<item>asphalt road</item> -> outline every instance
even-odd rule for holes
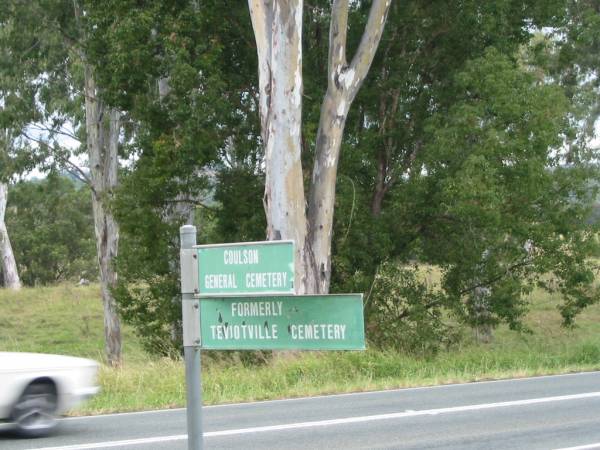
[[[600,372],[570,375],[387,391],[209,407],[204,408],[204,444],[206,449],[530,449],[560,449],[579,450],[600,448]],[[187,449],[185,409],[64,419],[59,430],[51,437],[34,440],[21,440],[0,432],[0,450],[30,449],[51,450],[98,449],[112,448],[132,450],[149,449]]]

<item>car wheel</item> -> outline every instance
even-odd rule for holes
[[[39,437],[44,436],[51,432],[57,425],[57,419],[56,415],[57,405],[57,394],[55,386],[50,383],[31,383],[25,390],[13,408],[11,416],[11,421],[16,425],[16,433],[22,436],[29,437]]]

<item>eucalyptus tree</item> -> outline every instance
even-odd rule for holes
[[[13,142],[11,130],[5,129],[2,136],[0,136],[0,167],[0,184],[0,272],[3,282],[1,285],[16,290],[21,289],[21,283],[18,269],[6,224],[5,218],[8,199],[8,183],[11,173],[10,147]]]
[[[124,319],[133,324],[150,350],[171,354],[180,344],[176,330],[181,314],[176,300],[178,293],[178,227],[195,213],[195,223],[201,223],[199,241],[252,237],[253,241],[264,237],[260,209],[250,201],[240,201],[260,189],[262,160],[258,144],[256,64],[251,26],[247,10],[223,1],[155,1],[142,4],[134,0],[111,0],[95,3],[88,11],[88,20],[94,23],[95,34],[88,42],[88,50],[93,57],[99,82],[105,88],[103,96],[126,112],[124,156],[130,159],[113,205],[121,227],[121,248],[118,260],[119,280],[115,293]],[[258,226],[241,224],[246,214],[253,216]]]
[[[394,258],[403,266],[415,260],[442,268],[442,294],[422,298],[432,317],[443,307],[473,326],[506,322],[517,329],[528,305],[527,293],[537,285],[563,293],[559,306],[569,324],[578,310],[598,300],[598,291],[593,288],[594,261],[587,258],[593,251],[593,229],[587,226],[585,219],[593,193],[588,182],[595,172],[589,164],[594,155],[585,145],[569,145],[587,111],[581,109],[587,88],[575,82],[568,87],[560,78],[579,67],[565,65],[558,71],[537,43],[536,26],[562,29],[564,38],[575,22],[566,20],[567,2],[431,2],[393,3],[379,53],[349,119],[341,172],[339,215],[336,226],[345,232],[335,237],[336,258],[335,285],[354,290],[368,290],[382,260]],[[397,316],[406,321],[409,309],[403,300],[397,299]],[[483,313],[476,300],[482,292],[489,309]],[[347,179],[351,179],[356,191],[349,196]],[[345,218],[353,216],[352,227]]]
[[[5,216],[8,199],[8,182],[7,178],[11,175],[10,171],[11,162],[9,149],[13,142],[12,129],[6,129],[7,125],[3,125],[0,137],[0,240],[0,274],[2,274],[4,286],[16,290],[20,289],[21,285],[17,266],[14,255],[5,221]],[[0,100],[5,104],[8,100],[5,96],[1,85],[0,87]],[[0,116],[6,114],[6,108],[3,104]]]
[[[322,103],[315,147],[315,158],[307,203],[304,192],[304,181],[301,163],[302,86],[302,32],[304,6],[302,0],[289,1],[248,0],[257,47],[259,74],[259,107],[266,172],[264,203],[267,220],[267,237],[272,240],[291,239],[296,242],[296,288],[298,292],[315,293],[328,291],[331,277],[331,247],[336,177],[343,132],[349,109],[369,70],[383,32],[391,0],[374,0],[370,7],[366,24],[356,50],[349,63],[347,57],[348,16],[351,8],[349,0],[333,0],[330,15],[327,89]],[[363,2],[356,2],[353,7],[360,8]]]
[[[359,94],[349,120],[346,143],[346,159],[342,171],[345,177],[352,177],[365,199],[358,211],[364,211],[365,220],[385,233],[381,228],[388,221],[404,223],[403,232],[394,234],[394,242],[376,244],[381,260],[391,254],[414,259],[415,251],[411,247],[414,242],[425,242],[419,231],[424,227],[417,222],[427,220],[422,213],[409,207],[415,198],[415,192],[411,193],[401,215],[390,216],[389,212],[397,209],[393,202],[399,200],[396,193],[405,191],[410,180],[422,170],[419,162],[427,143],[426,125],[433,114],[446,112],[461,94],[455,79],[469,60],[481,57],[488,48],[495,47],[501,55],[516,56],[521,46],[527,45],[535,27],[558,25],[564,12],[564,2],[525,2],[518,4],[509,1],[479,2],[456,2],[438,1],[426,3],[415,1],[392,4],[385,31],[369,77]],[[338,249],[347,255],[357,266],[365,254],[357,251],[355,258],[338,245]],[[365,266],[377,268],[377,259],[370,256]],[[357,16],[353,25],[358,26],[365,20]]]
[[[15,176],[31,167],[32,160],[18,148],[22,146],[21,134],[26,125],[40,116],[35,102],[36,86],[24,81],[28,80],[27,65],[22,62],[31,48],[23,45],[23,51],[12,48],[15,42],[23,44],[23,36],[15,33],[15,23],[8,14],[8,10],[1,10],[0,15],[0,272],[3,276],[5,286],[10,288],[17,289],[21,288],[21,283],[18,270],[5,221],[5,216],[8,199],[8,184]]]
[[[594,292],[585,290],[590,272],[584,257],[590,242],[578,224],[585,211],[580,182],[585,171],[565,171],[554,157],[569,126],[570,102],[562,90],[525,69],[518,48],[528,42],[535,26],[553,25],[565,10],[563,2],[469,2],[339,2],[250,2],[251,15],[232,1],[111,1],[88,3],[85,22],[94,26],[85,50],[95,63],[95,75],[105,100],[126,112],[126,152],[133,157],[115,203],[124,236],[118,261],[121,279],[116,292],[123,313],[156,349],[170,340],[171,326],[181,314],[172,299],[178,290],[172,263],[178,252],[173,240],[178,223],[172,219],[181,199],[204,212],[195,219],[205,225],[200,239],[261,238],[265,223],[251,203],[266,175],[265,201],[267,237],[296,239],[301,292],[325,290],[332,272],[336,288],[368,291],[375,272],[384,259],[417,260],[442,267],[444,295],[434,295],[422,310],[446,308],[466,322],[475,323],[472,293],[492,285],[492,322],[506,321],[515,327],[526,306],[523,295],[549,271],[560,272],[569,303],[577,306],[594,301]],[[335,267],[330,267],[330,238],[335,246]],[[312,164],[314,178],[304,174],[300,167]],[[228,206],[198,201],[199,194]],[[365,73],[370,58],[374,58],[368,78]],[[381,48],[373,53],[381,32]]]
[[[3,275],[4,286],[16,290],[20,289],[21,285],[17,267],[5,222],[5,216],[7,201],[7,193],[8,187],[6,183],[0,183],[0,247],[1,271]]]
[[[120,132],[120,112],[106,104],[101,97],[101,88],[97,82],[93,65],[87,54],[86,43],[92,30],[86,19],[86,9],[91,2],[82,1],[28,1],[13,0],[6,2],[4,12],[15,25],[10,40],[17,49],[25,50],[24,45],[29,45],[29,51],[22,57],[29,71],[29,79],[44,82],[37,99],[45,110],[42,122],[44,127],[49,124],[48,135],[42,138],[31,136],[36,140],[41,140],[41,149],[57,162],[76,172],[89,186],[91,191],[102,297],[104,309],[105,347],[108,363],[117,366],[121,360],[121,338],[120,323],[111,290],[118,278],[112,263],[118,253],[118,226],[108,206],[109,201],[117,184],[118,152]],[[86,150],[90,172],[90,176],[70,162],[69,152],[60,146],[58,138],[60,126],[67,122],[71,122]]]
[[[18,135],[19,131],[14,128],[16,124],[12,124],[3,130],[3,134],[0,138],[0,247],[0,271],[3,281],[3,286],[17,290],[21,288],[21,280],[17,263],[11,242],[6,221],[6,213],[8,202],[8,193],[10,184],[15,175],[29,167],[29,164],[22,165],[25,161],[14,153],[15,149],[19,143]],[[7,112],[7,108],[2,109],[0,116]]]
[[[569,98],[577,107],[572,114],[572,120],[578,125],[576,133],[569,137],[570,144],[576,151],[567,156],[570,163],[578,163],[577,151],[595,137],[597,121],[600,116],[600,80],[599,76],[600,62],[600,3],[595,0],[568,0],[566,10],[561,24],[537,42],[537,46],[529,57],[537,61],[541,59],[545,64],[551,66],[550,74],[556,82],[563,86]]]
[[[21,285],[17,268],[13,252],[5,222],[5,215],[7,202],[8,188],[6,180],[7,174],[0,174],[0,272],[3,276],[3,285],[13,289],[20,289]],[[5,120],[9,91],[6,86],[9,82],[8,77],[3,74],[7,67],[1,67],[0,72],[0,117],[2,119],[0,123],[0,171],[4,172],[8,172],[9,156],[7,147],[12,143],[12,137],[9,128],[13,126]],[[0,21],[0,35],[3,39],[6,33],[6,28],[10,25],[3,17]],[[3,45],[0,49],[0,60],[7,61],[9,54],[8,49]]]

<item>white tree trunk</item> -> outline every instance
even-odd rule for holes
[[[316,145],[316,155],[314,163],[308,209],[308,224],[309,234],[308,241],[313,259],[311,268],[315,282],[314,292],[328,293],[331,275],[331,248],[337,171],[344,128],[349,109],[370,68],[382,35],[390,5],[391,0],[374,0],[369,15],[368,21],[358,48],[350,64],[347,63],[346,54],[349,0],[334,0],[332,7],[329,41],[328,70],[328,87],[321,109]]]
[[[328,293],[331,273],[331,246],[337,169],[344,127],[349,108],[368,72],[383,32],[391,0],[373,0],[367,24],[356,53],[350,64],[346,63],[346,43],[349,0],[333,0],[329,41],[328,88],[322,105],[307,215],[305,204],[300,153],[302,74],[302,0],[248,0],[257,46],[259,66],[260,113],[263,143],[265,147],[266,169],[265,206],[268,228],[267,239],[293,239],[296,243],[296,288],[298,293]]]
[[[117,184],[118,158],[117,154],[120,130],[120,114],[117,110],[105,108],[98,96],[93,70],[89,64],[85,64],[85,97],[87,146],[91,175],[91,183],[92,199],[98,262],[99,263],[101,291],[104,311],[105,348],[108,364],[115,366],[121,364],[121,329],[115,300],[111,292],[117,281],[117,275],[114,269],[113,264],[118,252],[118,243],[119,233],[118,226],[108,206],[109,201],[113,195],[113,191]]]
[[[3,275],[5,287],[17,290],[21,288],[21,284],[14,255],[5,223],[5,216],[7,201],[8,186],[4,183],[0,183],[0,255],[1,271]]]
[[[302,0],[248,0],[257,46],[259,66],[260,114],[263,144],[265,149],[266,172],[264,204],[267,220],[267,238],[271,240],[290,239],[296,242],[296,266],[295,287],[297,293],[310,292],[311,281],[307,280],[306,263],[309,259],[305,246],[307,230],[306,211],[301,162],[302,60]]]

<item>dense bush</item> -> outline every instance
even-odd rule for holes
[[[22,181],[13,186],[9,192],[6,222],[22,282],[28,286],[45,285],[67,280],[92,279],[97,278],[97,268],[91,200],[89,190],[82,186],[77,186],[72,180],[52,171],[43,181]]]
[[[424,273],[426,269],[416,266],[405,266],[397,263],[385,262],[379,268],[367,301],[367,334],[371,342],[381,348],[390,348],[420,355],[429,355],[437,352],[440,348],[450,345],[458,339],[457,331],[444,318],[443,309],[444,295],[429,279],[431,274]]]

